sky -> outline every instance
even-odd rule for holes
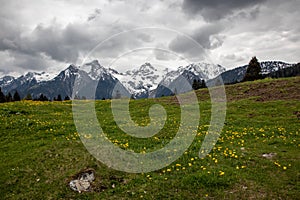
[[[300,20],[299,16],[300,0],[253,0],[249,1],[233,0],[154,0],[150,1],[140,0],[75,0],[71,1],[63,0],[19,0],[11,1],[1,0],[0,17],[0,76],[7,75],[19,75],[31,71],[57,73],[72,64],[78,65],[98,59],[101,65],[123,71],[139,66],[146,62],[156,66],[174,68],[194,62],[209,62],[222,65],[228,69],[247,64],[254,55],[260,61],[275,60],[296,63],[300,61]]]

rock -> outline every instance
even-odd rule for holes
[[[266,153],[262,154],[262,157],[269,159],[270,159],[276,156],[278,154],[274,153],[270,152],[272,153]]]
[[[91,186],[89,181],[77,180],[73,180],[71,181],[70,181],[69,185],[72,190],[77,191],[80,193],[82,192],[89,191],[90,191],[90,186]]]
[[[79,179],[80,180],[87,181],[91,182],[95,180],[94,170],[93,172],[93,170],[89,170],[89,171],[84,172],[80,174]]]
[[[69,184],[70,188],[75,191],[78,191],[79,193],[89,191],[92,189],[91,186],[91,181],[92,183],[95,179],[95,174],[93,169],[88,169],[82,172],[81,171],[78,175],[74,176],[78,178],[77,179],[71,180]]]

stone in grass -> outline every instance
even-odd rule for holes
[[[77,178],[72,180],[71,180],[69,184],[69,185],[71,189],[80,193],[83,192],[91,191],[92,187],[91,186],[91,181],[92,183],[95,179],[95,174],[93,169],[88,169],[79,173],[75,176],[73,176]]]
[[[274,153],[270,152],[272,153],[266,153],[262,154],[262,157],[269,159],[270,159],[276,156],[278,154]]]

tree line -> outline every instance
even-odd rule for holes
[[[258,80],[261,79],[268,77],[277,78],[282,77],[286,77],[294,75],[300,74],[300,68],[299,64],[292,68],[292,67],[285,69],[281,69],[268,75],[263,75],[262,73],[262,69],[259,62],[258,63],[258,59],[254,56],[250,61],[246,70],[245,76],[244,77],[241,82],[252,81]],[[201,88],[205,88],[207,87],[205,81],[203,80],[194,80],[192,86],[193,90],[197,90]]]
[[[5,96],[0,87],[0,103],[11,102],[17,101],[21,101],[22,99],[21,97],[17,90],[13,93],[13,96],[9,91]],[[46,96],[47,95],[41,94],[37,97],[33,98],[31,94],[27,94],[23,99],[26,100],[43,101],[51,101],[51,99]],[[65,95],[64,100],[60,94],[58,96],[53,98],[53,101],[65,101],[70,100],[70,97]]]

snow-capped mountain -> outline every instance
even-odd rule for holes
[[[156,68],[149,63],[146,63],[135,69],[126,71],[125,73],[119,73],[117,70],[104,67],[96,60],[81,66],[71,65],[54,77],[46,72],[36,73],[38,72],[30,72],[19,77],[5,76],[0,79],[0,86],[3,93],[13,92],[17,90],[22,98],[29,94],[34,97],[38,97],[41,93],[52,99],[59,94],[64,98],[64,96],[93,98],[100,99],[115,98],[117,93],[128,97],[133,96],[137,98],[157,97],[170,95],[175,93],[171,90],[175,88],[178,93],[186,92],[186,89],[182,90],[178,90],[178,85],[181,89],[182,77],[192,85],[193,81],[205,81],[208,86],[217,76],[221,76],[225,84],[230,84],[240,82],[243,78],[246,72],[248,65],[242,66],[231,70],[225,71],[224,66],[202,63],[191,64],[185,67],[179,66],[177,70],[169,71],[167,68],[163,69]],[[266,61],[260,63],[262,68],[263,77],[279,77],[292,76],[300,73],[299,65],[290,64],[278,61]]]
[[[248,66],[249,65],[245,65],[243,66],[237,67],[233,69],[225,71],[220,75],[222,79],[224,84],[231,84],[235,83],[240,82],[242,81],[246,73]],[[262,61],[264,62],[260,62],[260,64],[262,71],[262,75],[266,77],[273,73],[278,71],[279,70],[287,69],[291,68],[295,66],[295,64],[291,64],[280,61]],[[209,82],[210,82],[213,80],[211,79]]]
[[[38,98],[41,93],[51,99],[55,98],[59,94],[64,98],[65,96],[83,98],[90,98],[94,97],[97,99],[103,99],[112,98],[112,92],[118,80],[114,77],[104,68],[96,61],[86,64],[82,67],[78,67],[72,64],[53,78],[47,81],[48,77],[46,73],[34,73],[30,72],[17,78],[7,76],[0,79],[0,86],[4,93],[12,92],[16,90],[20,93],[21,97],[25,97],[27,94],[31,94],[31,97]],[[122,95],[130,96],[126,89],[121,87],[119,89]],[[76,88],[74,95],[73,93],[74,85]]]
[[[115,70],[111,70],[111,72],[125,87],[135,98],[139,98],[148,97],[150,92],[155,89],[156,89],[158,85],[163,78],[164,73],[168,70],[166,69],[162,69],[156,68],[149,63],[146,63],[142,65],[137,69],[129,70],[124,73],[120,73]]]
[[[38,94],[42,93],[52,98],[59,94],[62,96],[68,96],[74,98],[90,98],[103,99],[112,98],[114,88],[118,81],[115,77],[114,77],[104,68],[96,61],[86,64],[82,67],[78,67],[74,65],[71,65],[66,69],[61,72],[52,80],[40,83],[37,87],[29,89],[29,93]],[[119,88],[121,94],[128,96],[131,96],[123,87]]]
[[[269,74],[276,71],[294,66],[296,64],[283,63],[285,62],[277,61],[263,61],[265,62],[260,62],[260,65],[262,69],[262,74]],[[248,65],[247,66],[248,68]]]
[[[160,83],[160,85],[168,86],[171,82],[175,80],[178,76],[183,74],[184,72],[188,72],[192,73],[200,79],[208,80],[213,78],[217,76],[226,71],[226,69],[220,65],[217,65],[205,63],[194,63],[184,67],[182,66],[181,66],[176,70],[168,72],[165,76],[164,74],[163,80]]]
[[[156,91],[155,97],[170,95],[173,93],[170,89],[176,86],[177,90],[177,91],[181,89],[183,90],[180,92],[187,92],[186,89],[180,87],[181,82],[179,77],[181,76],[184,77],[192,86],[192,84],[194,80],[199,81],[197,80],[202,81],[202,80],[206,81],[215,77],[226,71],[226,69],[220,65],[217,65],[205,63],[194,63],[184,67],[182,66],[177,69],[178,70],[171,71],[166,74],[163,79],[159,84]]]
[[[84,65],[78,67],[79,69],[84,71],[87,72],[90,77],[94,80],[99,80],[99,79],[104,77],[105,76],[110,75],[110,74],[109,70],[103,67],[98,61],[99,60],[93,60],[92,62],[84,64]]]
[[[5,87],[5,86],[10,84],[11,82],[15,80],[16,79],[12,76],[5,76],[1,78],[0,79],[0,85],[1,87]]]
[[[39,73],[35,72],[30,72],[25,75],[28,79],[35,79],[37,82],[48,81],[52,79],[57,75],[55,74],[51,74],[44,72]]]

